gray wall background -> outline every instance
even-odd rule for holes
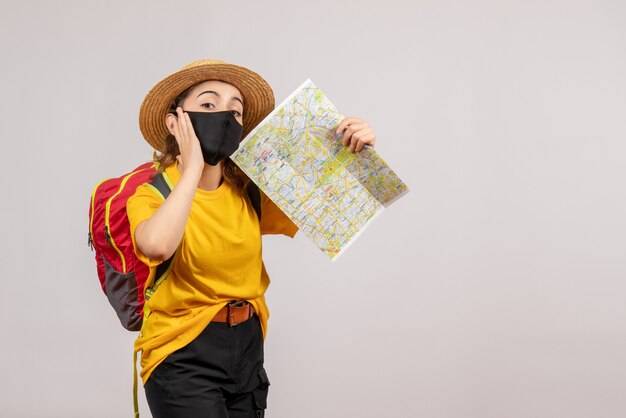
[[[265,261],[273,281],[267,295],[272,315],[266,346],[266,363],[271,382],[268,417],[613,418],[626,416],[625,191],[626,103],[626,2],[616,0],[440,1],[247,2],[169,1],[1,1],[0,6],[2,186],[0,312],[0,415],[4,417],[131,417],[132,345],[135,336],[122,329],[98,286],[93,255],[87,245],[89,195],[97,181],[123,173],[152,156],[138,129],[138,108],[146,92],[160,79],[197,58],[215,57],[250,67],[266,77],[280,101],[309,76],[345,114],[363,117],[378,132],[378,150],[412,190],[385,212],[336,263],[331,263],[303,236],[264,239]],[[143,417],[150,415],[140,392]]]

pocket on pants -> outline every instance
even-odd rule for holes
[[[260,368],[257,372],[260,380],[260,383],[258,387],[252,391],[256,407],[262,414],[257,416],[260,417],[264,416],[262,412],[267,408],[267,400],[270,383],[264,368]]]

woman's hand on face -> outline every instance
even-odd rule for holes
[[[349,152],[358,152],[362,150],[365,145],[374,146],[376,139],[376,135],[370,126],[361,119],[353,117],[346,117],[338,126],[336,130],[337,135],[343,134],[342,142],[344,146],[349,147]]]
[[[171,118],[171,130],[178,144],[183,167],[185,171],[189,169],[196,170],[201,173],[204,167],[204,161],[201,147],[192,125],[188,114],[183,111],[179,106],[176,110],[178,118]]]

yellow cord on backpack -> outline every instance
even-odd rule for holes
[[[133,350],[134,351],[133,356],[133,394],[134,412],[134,416],[135,418],[139,418],[138,395],[138,380],[136,364],[137,362],[137,351]]]

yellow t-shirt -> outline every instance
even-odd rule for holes
[[[141,375],[144,385],[152,372],[168,355],[191,342],[208,324],[219,310],[231,300],[248,300],[254,307],[260,319],[265,339],[269,314],[264,295],[270,281],[262,260],[261,234],[284,234],[293,238],[298,229],[278,208],[275,204],[262,193],[261,222],[245,195],[240,195],[233,186],[224,182],[214,191],[196,190],[182,240],[179,246],[170,272],[144,306],[144,324],[135,344],[135,351],[141,351]],[[164,200],[149,185],[141,185],[127,203],[127,210],[133,241],[137,225],[150,218]],[[150,266],[151,274],[147,286],[153,280],[158,262],[145,257],[135,244],[135,252],[140,259]],[[176,163],[166,168],[165,173],[174,188],[181,176]]]

